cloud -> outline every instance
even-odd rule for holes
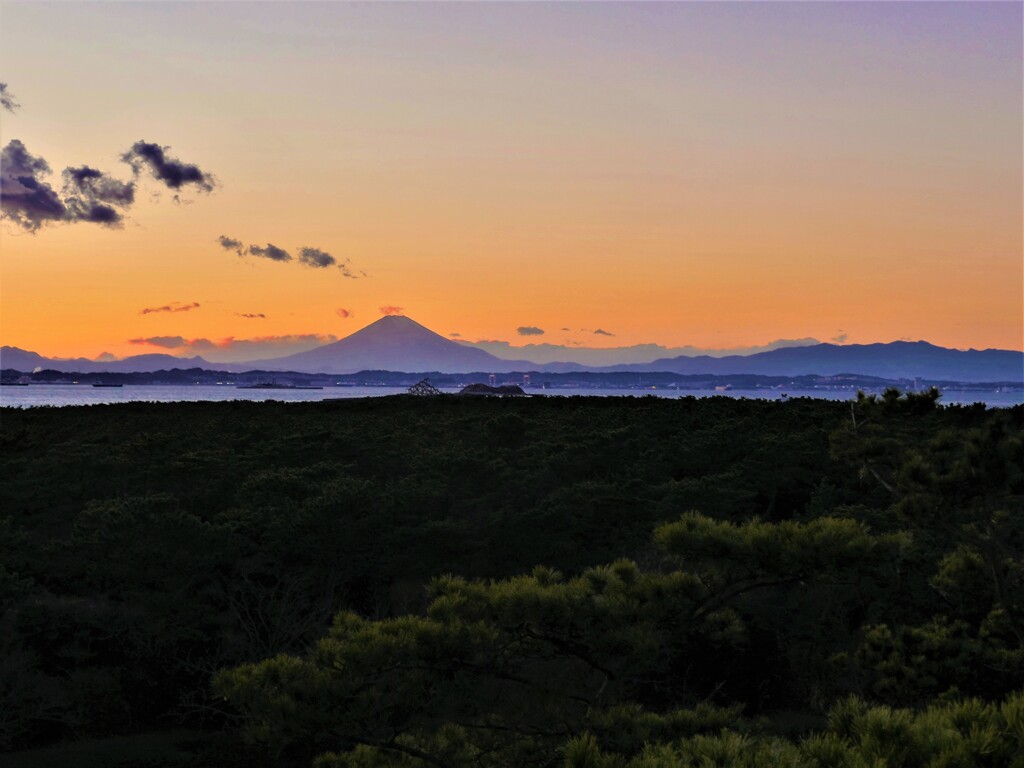
[[[385,316],[395,316],[402,315],[404,311],[402,307],[396,306],[386,305],[388,306],[381,306],[379,309],[380,313]]]
[[[615,335],[615,334],[604,330],[599,328],[591,332],[595,335],[599,335],[611,337]]]
[[[20,140],[12,139],[0,153],[0,209],[5,217],[27,231],[35,232],[46,223],[64,221],[68,215],[67,207],[53,188],[42,178],[52,172],[45,159],[31,155]]]
[[[337,308],[336,313],[340,318],[345,319],[349,318],[354,317],[354,311],[344,308]]]
[[[517,333],[521,336],[531,336],[542,335],[546,332],[539,327],[531,326],[521,326],[517,328]]]
[[[461,338],[461,334],[457,332],[453,332],[449,334],[450,337],[455,338]]]
[[[185,346],[187,342],[182,336],[155,336],[154,337],[138,338],[129,339],[128,343],[136,345],[148,345],[171,349],[181,348]]]
[[[201,307],[198,302],[194,302],[187,304],[183,304],[180,302],[174,302],[168,305],[164,305],[159,307],[147,308],[142,309],[139,314],[143,315],[166,312],[170,313],[185,312]]]
[[[299,251],[299,262],[304,265],[316,268],[324,268],[333,266],[338,263],[335,258],[330,254],[319,249],[310,247],[302,247]]]
[[[266,319],[266,315],[263,313],[235,313],[237,316],[248,319]]]
[[[96,356],[95,361],[98,362],[110,362],[118,360],[116,356],[111,353],[105,351]]]
[[[244,247],[241,241],[221,234],[218,238],[219,243],[224,249],[234,251],[240,256],[244,256]]]
[[[358,273],[352,270],[349,259],[345,259],[344,261],[339,263],[338,266],[344,277],[354,279],[366,278],[369,275],[363,270],[359,270]]]
[[[335,266],[341,271],[344,277],[355,279],[366,276],[365,272],[356,273],[352,270],[348,258],[340,261],[330,254],[317,248],[303,246],[299,251],[299,262],[304,265],[315,268],[325,268]]]
[[[570,332],[571,330],[571,329],[567,327],[563,327],[562,329],[561,327],[561,331],[566,332]]]
[[[135,199],[135,185],[131,182],[122,182],[96,169],[84,165],[80,167],[68,167],[62,172],[64,201],[68,209],[68,219],[91,222],[119,228],[123,221],[123,212],[133,204]]]
[[[291,261],[292,257],[288,252],[270,243],[263,247],[250,245],[245,252],[249,255],[265,258],[280,262]]]
[[[6,83],[0,82],[0,107],[14,114],[21,106],[15,99],[12,93],[9,91]]]
[[[304,266],[319,269],[331,267],[337,267],[345,277],[355,279],[368,276],[364,271],[355,272],[352,268],[348,259],[339,260],[331,254],[321,249],[307,246],[299,248],[297,261]],[[268,259],[280,262],[292,261],[293,257],[288,251],[270,243],[265,246],[250,245],[246,247],[241,240],[224,235],[220,235],[216,240],[221,247],[243,257],[249,255]]]
[[[142,346],[151,346],[172,351],[178,354],[201,354],[212,362],[245,362],[267,358],[283,356],[310,349],[336,341],[338,337],[332,334],[293,334],[276,336],[261,336],[243,339],[228,337],[219,339],[199,338],[187,338],[180,336],[157,336],[128,339],[130,344]]]
[[[6,218],[26,231],[35,232],[45,224],[61,222],[88,222],[116,228],[122,225],[125,211],[135,202],[135,188],[133,183],[120,181],[96,169],[86,166],[66,168],[62,174],[64,184],[60,194],[44,178],[53,172],[45,159],[31,155],[20,140],[15,139],[10,141],[0,154],[0,210]]]
[[[134,181],[124,182],[87,165],[65,168],[62,173],[63,187],[59,194],[45,178],[53,172],[45,159],[31,155],[20,140],[13,139],[3,150],[0,160],[0,210],[3,216],[26,231],[35,232],[46,224],[58,222],[90,222],[117,229],[123,225],[125,213],[135,202],[136,185]],[[140,141],[120,158],[132,167],[136,178],[145,169],[167,186],[176,190],[190,185],[208,193],[216,187],[216,179],[196,166],[184,163],[166,154],[166,148]],[[0,103],[11,112],[18,106],[4,84],[0,83]]]
[[[848,334],[840,329],[836,336],[832,337],[832,341],[838,344],[844,343],[848,338]]]
[[[201,191],[212,192],[217,185],[216,179],[210,174],[202,170],[196,165],[183,162],[169,155],[167,151],[170,148],[139,140],[130,149],[121,156],[122,160],[131,165],[136,176],[146,170],[156,179],[171,189],[178,190],[191,186]]]

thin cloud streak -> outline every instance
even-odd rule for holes
[[[142,309],[138,314],[145,315],[159,313],[170,313],[187,312],[200,307],[200,303],[196,302],[185,304],[178,302],[174,302],[160,307],[146,308]]]

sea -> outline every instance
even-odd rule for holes
[[[26,408],[31,407],[56,407],[109,404],[132,402],[187,402],[243,400],[250,401],[305,402],[400,395],[407,392],[406,387],[372,386],[327,386],[321,389],[239,389],[232,385],[136,385],[126,384],[122,387],[94,387],[89,384],[32,384],[25,386],[0,386],[0,407]],[[780,401],[800,397],[843,401],[856,398],[856,391],[836,389],[793,390],[785,392],[767,389],[689,390],[670,388],[530,388],[525,391],[530,395],[555,396],[639,397],[652,396],[660,398],[701,397],[719,396]],[[1024,403],[1024,389],[1005,391],[948,389],[944,391],[938,403],[948,405],[966,405],[982,403],[990,407],[1010,407]],[[441,392],[457,393],[458,388],[451,388]]]

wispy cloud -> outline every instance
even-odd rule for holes
[[[848,334],[841,329],[840,329],[836,336],[832,337],[832,341],[838,344],[844,343],[848,338]]]
[[[138,313],[144,315],[158,313],[168,313],[187,312],[200,307],[199,302],[193,302],[186,304],[179,302],[174,302],[170,304],[157,307],[145,308]]]
[[[379,307],[380,313],[385,316],[397,316],[403,314],[403,307],[388,305]]]
[[[304,246],[298,249],[297,263],[314,269],[337,268],[344,277],[355,279],[367,277],[366,271],[356,271],[351,265],[349,259],[339,259],[322,249],[308,246]],[[288,251],[269,242],[266,246],[251,245],[245,246],[241,240],[221,234],[216,240],[223,249],[231,251],[242,257],[247,256],[254,256],[280,262],[288,262],[293,261],[293,255]]]
[[[614,336],[615,334],[599,328],[591,332],[595,335],[600,335],[610,337]]]
[[[6,83],[0,82],[0,107],[9,112],[14,113],[22,106],[15,100],[15,98],[11,92],[10,92]]]
[[[238,256],[243,256],[244,247],[242,241],[221,234],[218,238],[219,243],[224,249],[236,252]]]
[[[521,336],[537,336],[542,335],[546,332],[539,327],[533,326],[521,326],[517,328],[517,333]]]
[[[263,313],[235,313],[237,316],[248,319],[266,319],[266,315]]]
[[[343,319],[348,319],[354,317],[354,311],[344,308],[338,308],[336,311],[337,316]]]

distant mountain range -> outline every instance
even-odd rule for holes
[[[785,375],[814,374],[828,376],[844,373],[853,373],[889,379],[922,379],[960,381],[1004,381],[1021,382],[1024,378],[1024,352],[991,349],[962,351],[940,347],[924,341],[910,342],[896,342],[859,345],[839,345],[824,343],[811,346],[783,348],[747,356],[709,357],[675,357],[638,365],[613,366],[602,370],[625,371],[661,371],[685,374],[730,374]]]
[[[822,342],[813,338],[796,339],[778,339],[763,345],[729,349],[711,349],[692,346],[668,347],[652,343],[600,348],[549,343],[526,343],[518,347],[506,341],[483,340],[479,341],[456,340],[462,344],[482,349],[504,360],[529,360],[538,365],[574,363],[589,369],[626,364],[646,364],[663,358],[706,356],[715,358],[738,355],[746,356],[779,348],[816,345]]]
[[[55,370],[63,372],[97,373],[106,371],[122,373],[135,372],[152,372],[177,368],[201,368],[225,370],[236,370],[229,364],[213,363],[201,357],[182,358],[166,354],[143,354],[112,361],[97,361],[86,358],[65,359],[61,358],[48,358],[33,352],[10,346],[2,346],[0,350],[0,368],[29,372],[39,369]],[[238,370],[248,369],[243,367]]]
[[[111,362],[51,359],[14,347],[0,348],[0,367],[24,372],[46,369],[68,372],[140,372],[192,368],[238,372],[256,370],[343,374],[370,370],[415,372],[420,371],[455,373],[482,372],[506,373],[514,371],[571,372],[586,370],[605,372],[665,372],[693,375],[730,375],[741,374],[780,376],[856,374],[891,379],[924,379],[936,381],[987,382],[1024,382],[1024,352],[991,349],[963,351],[936,346],[923,341],[853,345],[819,344],[785,347],[748,355],[671,357],[640,364],[585,366],[575,363],[551,362],[539,365],[534,361],[501,359],[484,350],[447,339],[405,316],[386,316],[339,341],[285,357],[241,363],[216,363],[199,357],[181,358],[165,354],[139,355]]]

